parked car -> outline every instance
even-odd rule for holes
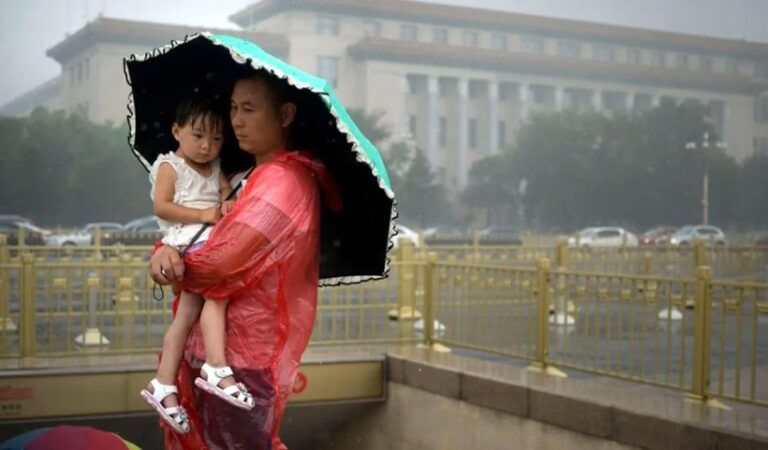
[[[18,245],[18,237],[20,229],[24,228],[25,236],[24,241],[26,245],[44,245],[46,237],[50,234],[50,231],[41,228],[27,221],[15,221],[11,219],[0,220],[0,234],[3,234],[7,236],[7,245]]]
[[[131,221],[125,224],[122,230],[111,231],[109,238],[103,237],[102,243],[108,245],[116,244],[133,245],[152,245],[163,237],[156,216],[146,216]]]
[[[697,241],[701,241],[711,245],[725,245],[726,241],[726,237],[723,231],[717,227],[709,225],[696,225],[694,226],[685,226],[681,228],[670,237],[670,245],[677,246],[684,246],[691,245]]]
[[[492,226],[479,231],[478,236],[481,243],[496,243],[501,244],[522,245],[522,241],[519,237],[519,233],[515,227],[507,226]]]
[[[580,247],[617,247],[624,246],[633,247],[638,246],[639,241],[636,235],[620,227],[590,227],[580,231],[568,239],[569,246]]]
[[[419,236],[417,232],[403,225],[397,224],[395,228],[396,228],[397,234],[394,238],[394,248],[398,248],[398,242],[401,240],[406,240],[410,242],[414,248],[418,248],[420,244]]]
[[[424,229],[424,240],[427,244],[434,245],[455,245],[468,244],[472,242],[472,237],[465,231],[455,227],[447,226],[436,226]]]
[[[146,216],[134,220],[127,223],[123,226],[123,231],[156,231],[160,230],[158,221],[156,216]]]
[[[94,233],[97,228],[101,230],[102,234],[102,239],[109,239],[112,233],[123,229],[123,225],[115,222],[98,222],[96,223],[89,223],[80,230],[70,233],[54,234],[47,237],[46,241],[46,245],[57,246],[86,246],[93,245]]]
[[[665,245],[669,243],[669,239],[677,229],[671,226],[658,226],[643,233],[639,238],[639,245]]]

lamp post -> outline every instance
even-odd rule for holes
[[[700,150],[704,152],[704,172],[702,182],[702,197],[701,201],[702,209],[702,222],[705,226],[709,224],[709,152],[710,147],[715,147],[719,149],[725,149],[727,145],[723,142],[718,140],[713,142],[708,132],[705,132],[700,143],[693,141],[686,143],[686,149],[696,150]]]

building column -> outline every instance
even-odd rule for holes
[[[518,86],[519,112],[519,117],[521,122],[527,119],[529,112],[530,91],[530,87],[528,83],[520,83]]]
[[[495,81],[488,81],[488,100],[489,108],[488,112],[489,140],[489,155],[494,155],[498,154],[500,149],[498,127],[498,83]]]
[[[657,94],[654,94],[652,97],[652,107],[655,108],[660,106],[661,102],[661,95]]]
[[[429,75],[427,79],[427,130],[427,157],[433,170],[437,166],[439,149],[438,134],[439,129],[438,118],[438,109],[439,81],[437,76]]]
[[[634,110],[635,92],[628,92],[624,95],[626,95],[625,99],[625,103],[627,112],[631,113]]]
[[[401,136],[405,136],[409,134],[409,123],[408,104],[409,94],[408,77],[407,73],[402,76],[400,85],[402,98],[404,99],[403,104],[403,109],[401,115],[400,132]]]
[[[564,88],[561,86],[554,86],[554,96],[555,110],[559,112],[559,111],[563,111],[564,107]]]
[[[592,105],[595,111],[601,111],[602,107],[602,96],[601,91],[597,90],[593,90],[591,96],[592,94],[591,101]]]
[[[458,184],[458,188],[462,189],[466,186],[468,177],[468,98],[468,80],[464,78],[458,78],[458,144],[457,146],[458,156],[457,160],[458,164],[457,172]]]

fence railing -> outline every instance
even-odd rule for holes
[[[768,283],[715,279],[701,248],[697,257],[700,264],[693,276],[666,276],[644,272],[632,274],[582,270],[572,264],[574,254],[562,247],[551,250],[555,264],[546,257],[508,261],[451,255],[439,259],[439,252],[421,252],[402,242],[396,253],[388,279],[364,284],[321,289],[312,345],[411,343],[441,344],[456,349],[517,358],[543,368],[572,369],[676,389],[702,399],[714,396],[768,405],[768,385],[759,381],[768,377]],[[31,358],[157,352],[170,319],[169,302],[154,302],[145,257],[131,251],[104,258],[39,258],[28,252],[11,259],[8,246],[0,246],[0,358],[22,365]]]

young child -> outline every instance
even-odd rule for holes
[[[214,224],[234,207],[234,201],[224,201],[233,189],[221,171],[218,157],[222,147],[224,125],[229,118],[226,110],[218,107],[208,100],[195,98],[181,102],[177,107],[172,133],[179,146],[175,151],[159,155],[150,172],[151,192],[155,212],[164,235],[163,244],[176,247],[180,251],[193,252],[201,248],[208,236],[210,227],[203,233],[195,244],[187,248],[190,242],[204,224]],[[175,431],[182,433],[189,431],[189,424],[186,413],[179,404],[174,383],[189,333],[200,316],[202,335],[208,330],[223,331],[225,318],[202,313],[207,301],[200,296],[190,292],[181,292],[178,308],[174,319],[164,337],[161,360],[155,377],[141,395]],[[219,387],[220,380],[233,376],[230,367],[214,367],[206,364],[202,367],[208,381],[197,385],[242,409],[251,409],[254,404],[253,399],[241,383],[233,383],[226,387]]]

